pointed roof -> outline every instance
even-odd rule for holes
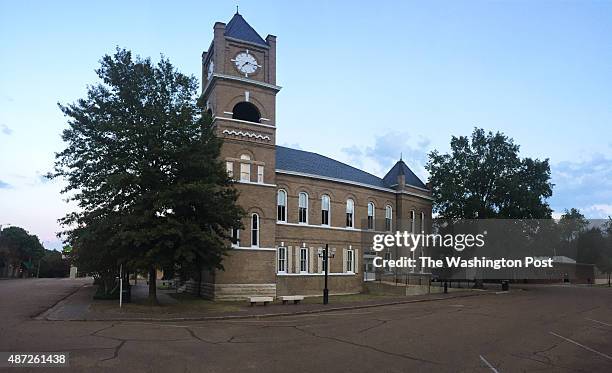
[[[224,36],[248,42],[253,44],[265,46],[267,47],[268,45],[265,41],[246,21],[237,11],[236,13],[226,26]]]
[[[426,186],[413,172],[405,163],[401,158],[383,178],[384,183],[389,186],[397,184],[397,179],[399,175],[404,175],[406,185],[410,185],[416,187],[426,189]]]

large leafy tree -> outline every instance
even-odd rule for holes
[[[199,268],[219,268],[224,254],[229,247],[228,232],[234,227],[239,227],[243,212],[236,204],[237,194],[219,159],[221,141],[215,135],[211,119],[197,102],[197,83],[194,77],[183,75],[163,56],[159,63],[133,56],[130,51],[118,48],[115,54],[103,56],[97,73],[102,82],[88,88],[87,97],[60,108],[68,118],[69,128],[62,134],[67,147],[56,155],[55,171],[51,176],[64,178],[68,183],[64,191],[80,208],[60,221],[67,227],[66,234],[74,249],[74,257],[90,269],[105,271],[112,270],[120,264],[133,268],[145,268],[150,274],[149,300],[156,303],[155,279],[156,269],[178,264],[188,266],[197,263]]]
[[[34,263],[44,256],[45,250],[38,237],[30,234],[23,228],[15,226],[11,226],[0,231],[0,256],[4,257],[4,262],[12,264],[13,270],[12,277],[16,276],[19,269],[23,269],[27,276],[30,276],[34,267]]]
[[[434,201],[434,210],[442,218],[459,219],[511,218],[515,219],[536,218],[550,218],[551,210],[546,200],[552,195],[552,185],[550,181],[550,168],[548,160],[541,161],[536,159],[519,157],[519,146],[511,139],[501,133],[486,132],[476,127],[470,136],[451,137],[451,153],[442,154],[437,151],[430,152],[426,168],[430,174],[430,179]]]

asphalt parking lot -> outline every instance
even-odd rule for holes
[[[183,372],[281,372],[410,372],[415,371],[458,372],[574,371],[591,372],[612,372],[612,289],[574,286],[531,286],[525,290],[463,298],[316,314],[269,318],[197,322],[71,322],[34,320],[31,316],[41,312],[82,284],[73,280],[2,280],[0,284],[0,297],[3,305],[0,311],[0,351],[70,352],[70,371]]]

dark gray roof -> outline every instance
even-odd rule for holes
[[[263,46],[268,46],[264,39],[253,29],[239,13],[236,13],[226,26],[224,35],[232,38]]]
[[[276,169],[344,180],[363,184],[376,187],[389,188],[394,184],[398,184],[396,178],[391,182],[385,182],[386,177],[382,179],[376,176],[351,166],[316,153],[293,149],[276,145]],[[417,183],[412,185],[425,188],[424,184],[408,169],[406,172],[406,182],[408,185],[409,175],[413,176]],[[394,170],[392,169],[387,176]]]
[[[426,186],[412,171],[405,163],[401,158],[391,169],[385,176],[383,180],[386,185],[393,185],[397,184],[397,179],[398,175],[404,175],[406,185],[414,186],[420,188],[426,188]]]

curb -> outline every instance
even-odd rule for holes
[[[348,306],[336,307],[320,309],[291,312],[270,313],[266,314],[215,316],[191,317],[165,318],[106,318],[102,319],[98,318],[86,319],[55,319],[44,316],[45,321],[82,321],[86,322],[93,321],[105,321],[114,322],[123,321],[127,322],[132,321],[144,322],[142,321],[157,322],[172,322],[195,321],[213,321],[257,318],[284,317],[298,315],[324,313],[328,312],[360,309],[405,304],[429,302],[471,297],[496,294],[493,292],[483,291],[475,294],[466,294],[454,296],[430,298],[425,299],[397,301],[379,304],[372,304]]]
[[[31,319],[40,320],[49,320],[48,316],[59,304],[63,302],[68,298],[76,293],[84,287],[89,285],[91,284],[83,284],[77,288],[61,298],[48,308],[45,310],[39,313],[30,316]]]

